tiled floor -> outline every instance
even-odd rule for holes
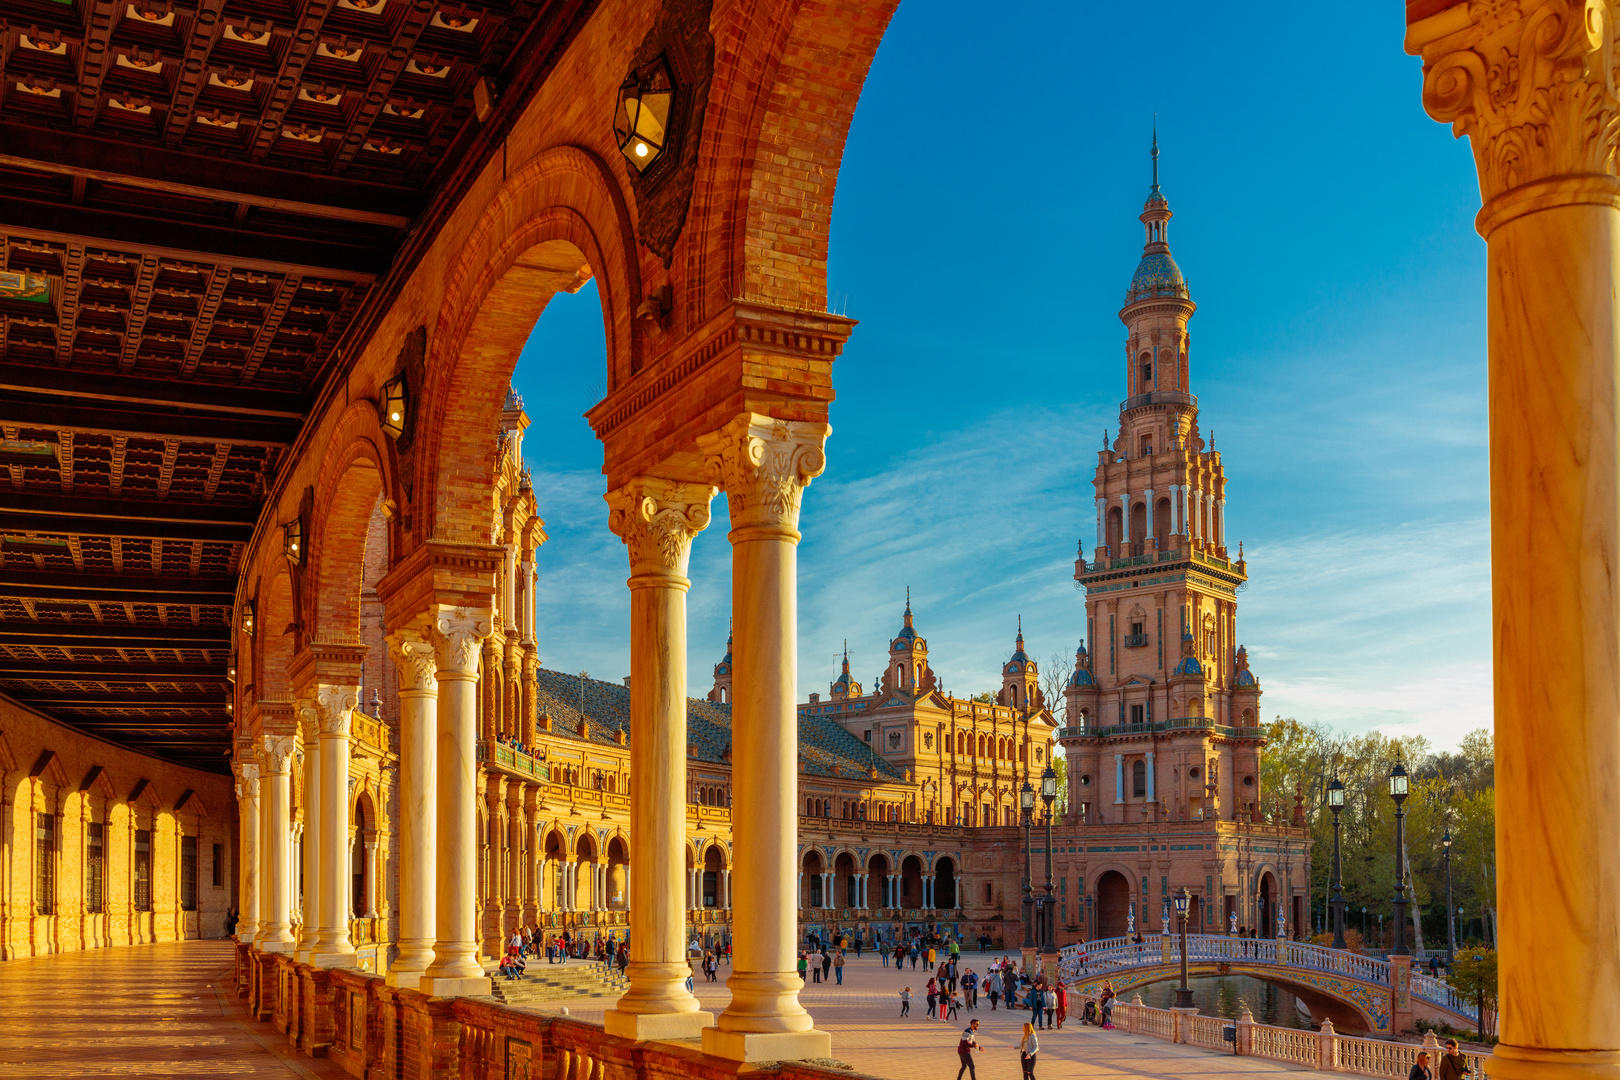
[[[232,967],[232,945],[227,942],[189,942],[126,947],[0,962],[0,1080],[37,1077],[64,1080],[105,1077],[184,1078],[194,1080],[243,1076],[311,1080],[326,1080],[344,1075],[327,1061],[295,1057],[268,1025],[250,1023],[240,1002],[220,989]]]
[[[0,1080],[40,1077],[55,1080],[124,1076],[199,1079],[242,1076],[331,1080],[343,1074],[329,1062],[295,1056],[269,1026],[249,1022],[239,1000],[224,992],[232,962],[231,945],[220,942],[195,942],[114,949],[0,963]],[[886,968],[870,955],[845,967],[845,985],[810,983],[801,998],[833,1040],[834,1055],[862,1072],[895,1080],[948,1080],[957,1067],[956,1042],[967,1018],[948,1024],[921,1018],[925,972]],[[1148,1038],[1072,1025],[1042,1035],[1037,1077],[1175,1078],[1179,1080],[1269,1080],[1281,1073],[1301,1078],[1321,1075],[1269,1061],[1223,1055]],[[985,1080],[1018,1080],[1017,1035],[1026,1014],[982,1009],[978,1074]],[[567,1011],[576,1018],[599,1022],[609,999],[597,998],[546,1006],[543,1011]],[[720,983],[698,985],[699,998],[718,1015],[729,999],[722,970]],[[918,996],[910,1019],[898,1018],[898,990],[908,984]],[[962,966],[979,966],[971,955]]]

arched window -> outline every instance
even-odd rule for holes
[[[1144,761],[1138,760],[1132,763],[1132,796],[1142,798],[1146,796],[1146,767]]]
[[[959,732],[957,735],[957,753],[961,755],[966,755],[966,734]]]
[[[1152,388],[1152,353],[1143,351],[1140,358],[1140,375],[1138,393],[1144,393],[1150,392]]]
[[[1027,763],[1028,746],[1027,739],[1026,742],[1019,746],[1018,760],[1022,763]]]
[[[807,799],[806,808],[806,816],[813,816],[814,812],[814,800]]]
[[[986,749],[985,738],[982,734],[977,737],[977,752],[976,756],[982,757],[986,757]]]

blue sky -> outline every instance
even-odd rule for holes
[[[1471,225],[1480,198],[1468,146],[1421,112],[1419,62],[1402,54],[1399,5],[1011,4],[987,19],[981,3],[907,0],[896,16],[867,81],[840,173],[831,237],[831,305],[861,322],[837,366],[828,470],[806,493],[800,565],[800,694],[827,690],[843,638],[863,683],[879,672],[909,585],[934,668],[953,693],[994,689],[1020,614],[1032,656],[1073,655],[1085,618],[1071,575],[1077,537],[1091,547],[1094,454],[1124,395],[1122,297],[1140,253],[1150,130],[1157,113],[1172,248],[1200,308],[1190,324],[1193,387],[1228,470],[1228,534],[1245,542],[1252,584],[1240,599],[1239,631],[1264,690],[1263,713],[1427,737],[1442,747],[1490,721],[1484,246]],[[602,324],[593,285],[547,307],[515,378],[534,423],[524,444],[551,539],[540,555],[541,658],[547,666],[616,680],[628,673],[626,556],[607,529],[600,447],[580,416],[602,392]],[[690,611],[691,692],[701,695],[723,647],[730,599],[724,499],[694,549]]]

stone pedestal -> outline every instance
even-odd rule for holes
[[[1413,1009],[1410,988],[1412,965],[1411,956],[1390,956],[1391,994],[1391,1035],[1400,1035],[1413,1030]]]

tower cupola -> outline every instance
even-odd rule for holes
[[[733,659],[732,655],[733,635],[729,630],[725,656],[713,668],[714,684],[706,699],[712,702],[728,704],[732,702],[732,689]]]
[[[1038,665],[1027,656],[1022,632],[1020,615],[1014,651],[1003,667],[1003,686],[998,699],[1001,704],[1021,709],[1040,708],[1043,704],[1039,687]]]
[[[910,591],[908,586],[902,629],[890,643],[889,661],[884,678],[885,689],[899,689],[915,694],[932,687],[933,675],[927,664],[927,642],[916,632],[911,604]]]
[[[860,683],[854,680],[851,673],[847,642],[846,638],[844,645],[841,675],[830,685],[830,699],[836,701],[841,701],[862,696],[862,688]]]

